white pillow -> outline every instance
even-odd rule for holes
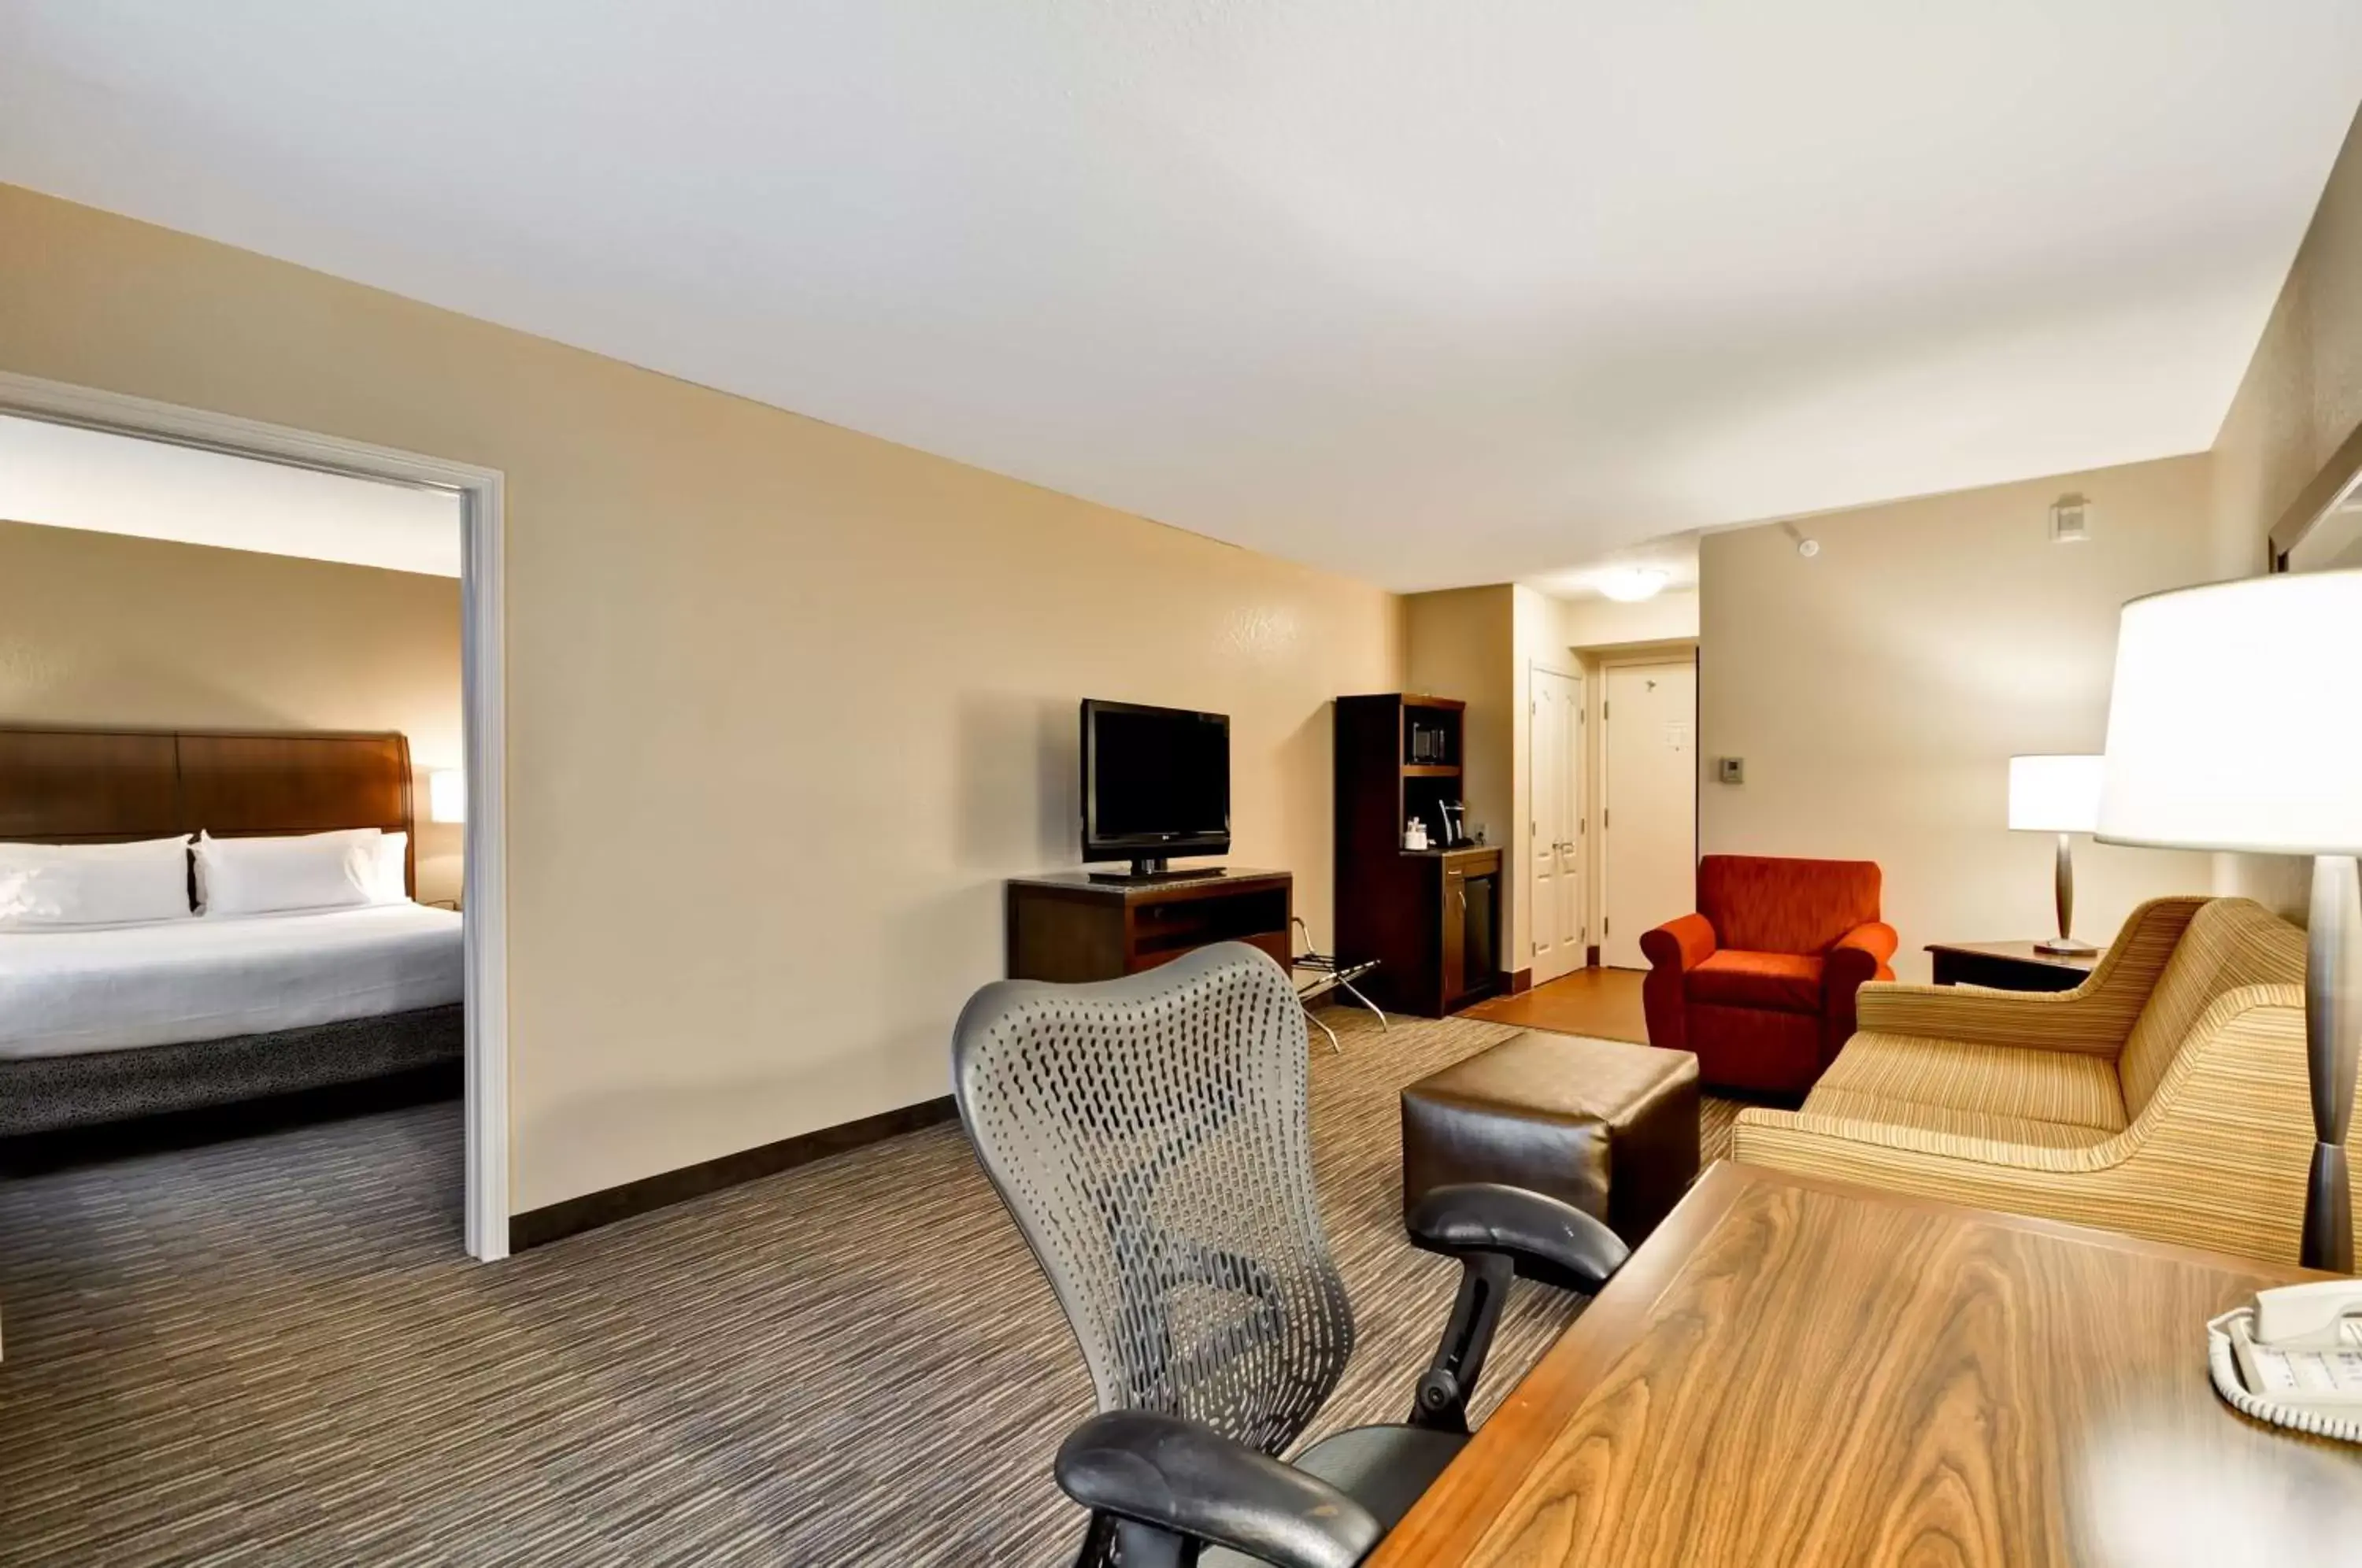
[[[381,834],[377,845],[375,860],[371,875],[370,901],[373,904],[396,904],[411,902],[405,877],[405,866],[409,835],[406,832]]]
[[[202,833],[194,846],[198,904],[207,917],[363,906],[374,901],[381,829],[337,830],[307,835],[215,838]]]
[[[176,837],[115,845],[60,845],[0,842],[0,929],[14,930],[138,923],[189,918],[187,839]]]

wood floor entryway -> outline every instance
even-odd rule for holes
[[[1477,1004],[1456,1016],[1561,1032],[1646,1043],[1647,1032],[1642,1004],[1643,971],[1590,966],[1514,996],[1496,996]]]

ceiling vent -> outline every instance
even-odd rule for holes
[[[2087,498],[2079,492],[2069,492],[2059,497],[2049,509],[2049,537],[2052,542],[2060,544],[2086,542],[2090,537],[2092,508]]]

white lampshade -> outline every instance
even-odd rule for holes
[[[2097,824],[2103,758],[2097,755],[2028,755],[2011,757],[2009,770],[2008,828],[2058,833],[2089,833]]]
[[[464,770],[456,768],[434,769],[429,774],[429,817],[433,822],[458,823],[466,821],[467,789]]]
[[[2362,853],[2362,570],[2260,577],[2158,594],[2129,602],[2122,610],[2097,836],[2122,844],[2281,854],[2346,856]]]

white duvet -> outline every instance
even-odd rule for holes
[[[0,933],[0,1060],[53,1056],[231,1037],[450,1004],[463,999],[462,922],[458,913],[403,903],[303,913],[193,919],[109,929]]]

